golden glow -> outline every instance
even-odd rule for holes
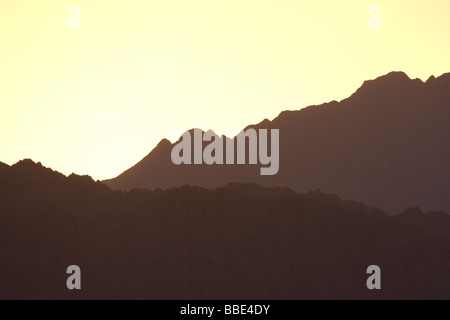
[[[346,98],[364,82],[391,71],[404,71],[411,77],[424,79],[450,71],[450,0],[414,1],[393,0],[317,1],[283,0],[144,0],[140,1],[122,0],[2,0],[0,7],[0,161],[11,164],[27,156],[65,174],[73,172],[90,175],[97,179],[111,178],[139,161],[164,137],[173,138],[175,133],[201,122],[203,128],[211,128],[221,132],[234,131],[267,118],[272,119],[281,111]],[[367,7],[376,4],[381,10],[381,29],[369,29]],[[73,4],[81,9],[81,29],[69,29],[67,10]]]

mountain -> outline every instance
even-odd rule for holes
[[[299,194],[288,188],[270,188],[252,184],[236,183],[214,189],[187,186],[165,190],[134,190],[129,192],[115,191],[87,176],[66,176],[26,159],[12,166],[0,166],[0,299],[346,299],[450,299],[450,293],[450,216],[436,212],[424,213],[417,208],[409,209],[399,216],[391,216],[382,211],[354,201],[343,201],[338,196],[317,191]],[[66,285],[66,267],[74,264],[81,267],[81,290],[67,290]],[[382,290],[366,289],[367,267],[374,264],[381,267]]]
[[[136,188],[170,188],[187,184],[209,188],[223,186],[231,182],[256,182],[264,186],[276,186],[289,187],[298,192],[304,192],[320,188],[325,191],[335,193],[344,198],[352,199],[383,208],[390,213],[397,214],[411,205],[418,206],[424,209],[450,212],[450,171],[448,167],[450,160],[450,125],[450,72],[436,78],[432,76],[425,83],[418,79],[413,80],[401,72],[394,72],[366,82],[350,97],[339,102],[335,101],[294,111],[285,111],[271,121],[267,120],[247,128],[264,129],[280,129],[280,167],[278,173],[272,176],[260,176],[259,165],[173,165],[170,155],[173,145],[167,140],[163,140],[141,161],[114,179],[103,181],[113,189],[130,190]]]

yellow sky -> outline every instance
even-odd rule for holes
[[[173,139],[182,130],[192,128],[200,123],[203,129],[211,128],[219,132],[235,132],[249,124],[276,117],[281,111],[346,98],[365,81],[392,71],[404,71],[411,77],[424,79],[450,71],[450,0],[303,1],[299,0],[126,0],[0,0],[0,161],[12,164],[23,158],[30,158],[63,173],[88,174],[99,180],[114,177],[140,160],[164,137]],[[368,29],[368,5],[378,5],[381,11],[381,29]],[[81,29],[69,29],[67,7],[77,5],[81,11]]]

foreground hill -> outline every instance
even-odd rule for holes
[[[259,171],[260,165],[181,165],[177,166],[172,163],[170,155],[173,145],[167,140],[163,140],[150,154],[137,164],[114,179],[104,181],[113,189],[130,190],[134,188],[170,188],[187,184],[211,188],[225,185],[231,182],[254,182],[266,186],[287,186],[298,192],[306,192],[317,188],[384,209],[391,213],[398,214],[407,206],[416,205],[428,210],[442,210],[450,213],[450,171],[448,167],[450,160],[450,72],[437,78],[431,77],[425,82],[409,79],[405,73],[393,72],[373,80],[367,81],[350,97],[339,102],[335,101],[318,106],[313,106],[296,111],[285,111],[272,121],[266,120],[250,128],[280,129],[280,168],[278,174],[271,176],[261,176]]]
[[[198,299],[250,299],[357,298],[368,299],[391,298],[450,298],[450,217],[440,212],[423,213],[416,207],[399,216],[393,217],[379,210],[317,191],[299,195],[288,188],[264,188],[254,184],[232,184],[213,190],[188,186],[162,191],[135,190],[131,192],[114,191],[86,176],[64,176],[28,159],[11,166],[0,165],[0,298],[65,298],[70,299],[89,298]],[[66,290],[66,267],[73,264],[80,265],[82,272],[82,291]],[[372,292],[366,288],[366,268],[373,264],[380,265],[382,273],[382,290]]]

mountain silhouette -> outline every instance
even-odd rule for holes
[[[142,161],[115,178],[103,181],[113,189],[128,190],[139,188],[151,189],[158,188],[166,189],[186,185],[214,188],[234,182],[255,182],[264,186],[278,186],[291,188],[297,192],[305,192],[319,188],[347,199],[352,199],[385,209],[392,214],[397,214],[409,206],[419,206],[424,209],[450,212],[450,171],[448,167],[450,160],[450,125],[450,72],[438,77],[431,76],[425,83],[418,79],[411,79],[403,72],[392,72],[373,80],[367,81],[350,97],[339,102],[335,101],[294,111],[283,111],[273,121],[266,120],[246,128],[265,129],[280,129],[280,171],[274,176],[260,176],[259,165],[174,165],[171,160],[172,143],[164,138]]]
[[[0,164],[0,248],[3,258],[0,264],[0,299],[268,299],[422,299],[450,299],[450,249],[450,216],[437,212],[424,213],[418,208],[409,209],[399,216],[392,216],[382,211],[357,202],[341,200],[338,196],[317,191],[299,194],[288,188],[271,188],[250,184],[235,183],[215,189],[185,186],[168,190],[135,190],[128,192],[114,191],[105,185],[86,176],[71,175],[67,177],[30,160],[23,160],[12,166]],[[66,267],[74,264],[80,266],[82,274],[82,290],[69,291],[66,287]],[[367,266],[379,265],[382,272],[382,290],[367,290]]]

